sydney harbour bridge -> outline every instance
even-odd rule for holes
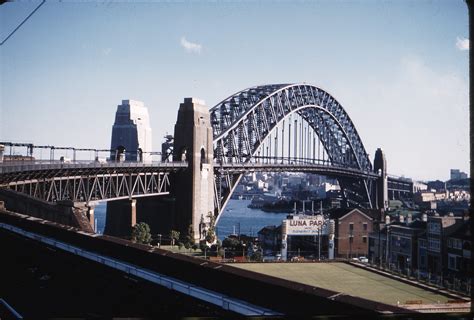
[[[164,161],[157,162],[129,161],[72,161],[62,162],[54,160],[54,150],[71,149],[75,152],[81,149],[41,146],[25,143],[0,142],[4,147],[25,147],[30,156],[37,148],[50,149],[51,161],[4,161],[0,166],[0,195],[7,205],[22,196],[48,204],[81,203],[86,209],[86,214],[92,224],[94,202],[109,201],[172,194],[176,199],[180,229],[185,229],[191,221],[195,234],[199,233],[198,226],[210,211],[218,219],[244,173],[259,171],[279,172],[286,171],[314,173],[336,178],[340,184],[343,200],[343,206],[369,208],[387,208],[387,192],[407,192],[407,186],[393,178],[387,178],[386,161],[380,149],[376,153],[373,166],[353,122],[340,103],[326,91],[308,84],[275,84],[252,87],[238,92],[225,99],[209,110],[201,100],[187,97],[180,106],[175,128],[174,145],[169,156],[162,154]],[[116,150],[82,149],[91,151],[97,155],[101,152],[118,152]]]

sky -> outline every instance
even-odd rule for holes
[[[234,93],[251,86],[276,83],[308,83],[324,89],[338,100],[352,119],[371,159],[379,146],[386,154],[389,174],[421,180],[448,179],[451,167],[469,173],[469,92],[468,63],[469,45],[467,5],[462,1],[366,1],[234,1],[104,2],[48,1],[0,47],[0,141],[26,142],[41,145],[70,146],[88,148],[110,148],[112,126],[116,109],[123,99],[141,100],[148,107],[153,135],[153,149],[159,152],[164,134],[173,133],[179,105],[185,97],[196,97],[204,100],[210,108]],[[4,40],[40,2],[16,2],[0,5],[0,40]]]

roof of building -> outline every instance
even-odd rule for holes
[[[470,222],[469,220],[464,220],[463,223],[458,226],[449,236],[450,237],[460,239],[467,240],[471,239]]]
[[[281,225],[278,226],[272,225],[268,226],[263,227],[260,231],[258,231],[259,236],[261,233],[262,235],[271,233],[280,232],[281,232]]]
[[[355,210],[357,210],[371,219],[378,219],[379,216],[374,217],[374,210],[370,210],[357,208],[335,208],[329,210],[328,213],[331,219],[340,219]]]
[[[421,234],[426,231],[426,224],[428,223],[417,219],[408,224],[404,223],[406,222],[401,222],[397,221],[390,223],[389,227],[394,227],[392,226],[398,227],[402,229],[409,229],[418,231],[417,234]],[[381,232],[386,232],[386,226],[384,226],[381,230]]]

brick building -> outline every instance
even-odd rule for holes
[[[340,208],[329,211],[330,219],[335,219],[335,257],[348,258],[368,255],[368,238],[369,234],[373,229],[373,223],[376,218],[377,214],[375,211],[367,211],[359,209],[349,208]]]

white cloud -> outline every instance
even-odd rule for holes
[[[103,48],[102,50],[102,54],[103,56],[107,56],[111,53],[112,49],[113,48],[107,47],[109,48]]]
[[[470,40],[466,38],[463,38],[457,37],[456,43],[456,47],[460,50],[462,51],[469,50],[470,48]]]
[[[202,45],[197,43],[192,43],[194,42],[187,41],[185,37],[182,37],[180,43],[183,48],[188,52],[192,53],[196,53],[200,54],[202,47]]]

